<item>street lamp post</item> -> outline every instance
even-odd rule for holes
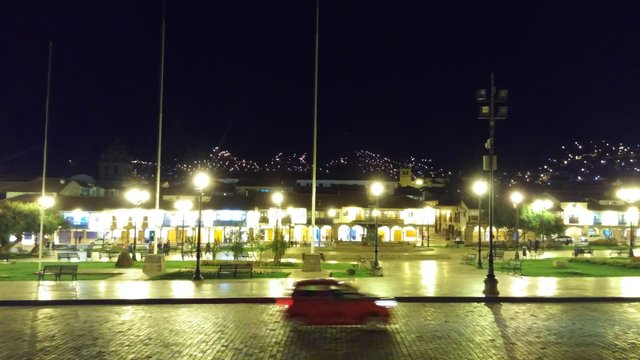
[[[533,209],[541,213],[541,221],[542,243],[542,250],[546,249],[545,248],[545,222],[544,215],[545,217],[545,212],[553,206],[551,200],[546,199],[544,200],[536,200],[532,205]]]
[[[518,206],[522,201],[524,197],[519,191],[514,191],[511,195],[511,200],[515,209],[516,218],[515,221],[515,251],[514,258],[519,260],[519,250],[518,252],[519,244],[519,208]]]
[[[44,218],[46,209],[51,208],[54,204],[55,200],[52,197],[44,195],[38,199],[38,203],[40,210],[40,217],[39,238],[39,242],[38,247],[39,245],[38,267],[38,271],[41,271],[42,267],[42,254],[43,250],[42,249],[43,245],[44,233]]]
[[[372,214],[374,217],[374,261],[373,265],[374,269],[380,269],[378,258],[379,250],[379,238],[378,229],[379,199],[380,195],[384,192],[384,185],[380,182],[373,182],[370,187],[371,194],[374,196],[376,203],[376,207]]]
[[[477,260],[477,268],[481,269],[483,268],[482,259],[482,244],[481,246],[482,238],[481,215],[481,200],[483,195],[487,192],[488,186],[487,182],[484,180],[478,180],[473,183],[473,191],[478,197],[478,246],[477,253],[478,251]]]
[[[494,173],[497,168],[495,154],[495,121],[501,119],[506,119],[508,111],[506,103],[508,96],[508,90],[504,89],[497,89],[494,83],[494,76],[492,72],[491,77],[491,85],[489,91],[485,89],[478,90],[476,99],[480,104],[478,118],[489,120],[489,138],[485,143],[485,147],[488,151],[488,156],[483,158],[483,166],[484,170],[489,172],[489,197],[488,201],[489,219],[489,240],[488,271],[487,276],[484,282],[485,286],[483,293],[487,296],[499,296],[498,281],[496,278],[494,270],[493,228],[494,208]]]
[[[280,207],[282,203],[283,199],[283,195],[281,192],[277,192],[272,195],[272,200],[276,206],[276,210],[275,229],[274,240],[278,240],[280,215]]]
[[[198,193],[198,221],[197,232],[196,255],[196,266],[194,274],[191,280],[198,281],[204,279],[201,273],[200,265],[201,253],[201,234],[202,212],[202,204],[203,190],[208,186],[210,179],[208,175],[204,173],[199,173],[195,175],[194,180],[195,189]]]
[[[182,231],[180,235],[181,241],[181,250],[184,257],[185,228],[185,213],[190,210],[191,210],[193,206],[193,202],[190,200],[184,199],[180,199],[175,202],[175,208],[179,210],[181,212],[182,216]]]
[[[631,187],[633,188],[624,188],[617,191],[617,197],[629,204],[632,205],[640,199],[640,188]],[[633,227],[633,219],[629,218],[630,231],[629,250],[628,257],[634,257],[634,253],[633,249],[635,244],[635,231]],[[635,219],[637,222],[637,209],[633,208],[634,210]],[[628,211],[631,212],[632,208]]]
[[[146,190],[141,190],[137,188],[133,188],[129,190],[125,193],[125,198],[135,206],[138,206],[145,202],[150,198],[150,193]],[[134,235],[132,259],[133,261],[137,261],[136,254],[137,232],[137,218],[134,214]]]

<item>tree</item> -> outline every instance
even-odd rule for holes
[[[274,263],[279,264],[286,251],[288,247],[288,243],[283,239],[281,232],[282,229],[278,229],[275,235],[274,239],[271,244],[270,247],[274,255]]]
[[[543,220],[544,218],[544,234],[547,239],[550,234],[559,234],[564,232],[564,223],[562,218],[551,212],[547,211],[541,212],[533,210],[530,205],[526,205],[522,209],[520,216],[521,225],[527,229],[534,232],[539,235],[542,235],[542,230]]]
[[[40,209],[35,203],[29,203],[10,201],[0,202],[0,253],[8,252],[12,247],[22,242],[23,238],[22,234],[26,232],[35,233],[39,233],[40,221]],[[43,234],[51,234],[60,228],[66,229],[70,226],[59,213],[46,212],[43,221]],[[16,237],[16,241],[9,241],[12,234]]]

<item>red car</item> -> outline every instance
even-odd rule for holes
[[[396,305],[395,300],[372,297],[361,293],[351,285],[332,279],[311,279],[297,282],[294,288],[284,317],[293,325],[364,325],[369,328],[376,328],[388,323],[391,317],[390,308]]]

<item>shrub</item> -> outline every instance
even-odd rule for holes
[[[618,243],[616,239],[615,238],[612,238],[608,239],[601,239],[590,241],[589,242],[590,245],[595,245],[609,247],[613,247],[618,246]]]
[[[232,251],[234,260],[238,260],[240,257],[245,251],[245,243],[238,241],[236,241],[229,246],[229,249]]]

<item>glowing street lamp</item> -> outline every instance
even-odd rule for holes
[[[629,252],[628,257],[634,257],[633,249],[635,244],[635,240],[634,219],[637,223],[638,219],[638,209],[632,206],[628,210],[630,231]],[[631,205],[637,202],[640,198],[640,188],[625,188],[618,190],[616,194],[618,198],[619,198]]]
[[[196,266],[194,274],[192,280],[196,280],[196,281],[204,279],[201,273],[200,265],[201,251],[201,234],[202,212],[202,204],[203,190],[209,185],[210,179],[208,175],[204,173],[197,173],[194,178],[194,183],[195,189],[198,193],[199,197],[198,206],[198,223],[197,232],[196,255]]]
[[[373,182],[370,187],[370,192],[374,197],[376,201],[376,208],[373,212],[374,220],[374,234],[375,238],[374,243],[374,258],[373,269],[380,269],[378,260],[379,246],[378,221],[378,217],[379,213],[378,209],[379,205],[379,199],[380,195],[384,192],[384,185],[380,182]]]
[[[132,188],[125,193],[125,198],[135,206],[139,206],[150,198],[150,193],[146,190],[141,190],[137,188]],[[134,215],[134,235],[132,259],[133,261],[137,261],[136,254],[137,232],[137,216]]]
[[[481,216],[481,202],[482,196],[486,193],[488,189],[488,183],[484,180],[478,180],[473,183],[472,188],[473,192],[478,196],[478,249],[477,264],[477,268],[482,269],[482,255],[481,257],[482,249],[481,243],[482,239]]]
[[[519,253],[518,249],[519,245],[519,209],[518,205],[523,201],[524,197],[519,191],[514,191],[511,195],[511,200],[515,209],[516,216],[515,227],[515,237],[516,235],[515,244],[515,256],[514,254],[515,259],[519,259]]]
[[[553,204],[550,199],[549,201],[548,199],[541,200],[540,199],[533,202],[532,206],[533,210],[542,213],[541,217],[542,247],[543,251],[545,248],[545,223],[544,218],[545,212],[553,206]]]
[[[42,249],[44,236],[43,231],[44,233],[43,225],[44,227],[44,222],[45,210],[51,208],[55,202],[54,198],[49,196],[43,195],[38,199],[38,203],[40,210],[40,216],[39,239],[39,248],[38,267],[38,271],[41,271],[42,265]]]
[[[182,223],[181,246],[181,250],[184,257],[184,244],[186,236],[185,231],[185,213],[192,209],[193,205],[193,201],[186,199],[180,199],[176,201],[174,205],[177,210],[179,210],[182,215]]]

